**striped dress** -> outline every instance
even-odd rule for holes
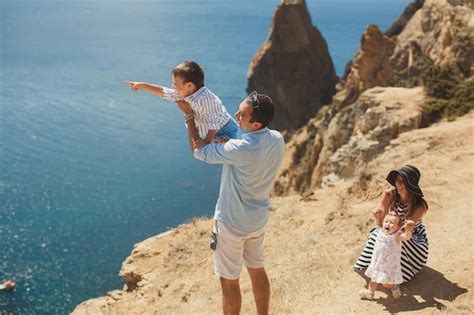
[[[402,242],[401,261],[401,265],[403,277],[403,281],[406,282],[412,279],[421,269],[427,262],[429,246],[428,240],[426,234],[425,227],[421,219],[416,225],[412,233],[411,239]],[[366,269],[370,263],[374,249],[374,245],[379,231],[376,227],[370,230],[369,238],[358,260],[354,266],[354,270],[359,270]],[[402,205],[397,201],[395,205],[397,212],[402,217],[407,206],[408,205]]]

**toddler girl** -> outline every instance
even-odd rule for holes
[[[402,228],[401,223],[401,217],[394,212],[389,212],[383,219],[382,225],[380,215],[375,219],[379,230],[370,264],[364,274],[371,279],[368,289],[364,289],[359,292],[361,298],[370,299],[374,299],[374,293],[380,283],[386,288],[390,288],[394,299],[400,298],[401,294],[399,284],[403,282],[403,278],[401,270],[401,241],[408,240],[411,238],[411,229],[405,229],[405,227],[414,225],[413,220],[408,220]]]

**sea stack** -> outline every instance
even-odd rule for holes
[[[248,69],[248,92],[255,90],[272,97],[277,113],[271,127],[281,130],[292,131],[302,126],[320,109],[322,105],[330,103],[335,92],[335,86],[338,80],[330,54],[325,40],[317,28],[313,25],[304,0],[284,0],[276,9],[268,38],[255,55]]]

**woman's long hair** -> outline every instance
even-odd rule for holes
[[[404,211],[403,218],[405,220],[411,217],[415,211],[417,209],[421,206],[425,207],[425,211],[428,210],[428,205],[424,198],[418,195],[413,194],[411,193],[407,190],[409,196],[408,197],[408,204],[406,210]],[[396,205],[396,201],[400,201],[400,196],[395,186],[393,190],[392,191],[392,200],[390,206],[391,209],[394,209]],[[407,185],[406,180],[403,175],[399,177],[401,177],[406,189]]]

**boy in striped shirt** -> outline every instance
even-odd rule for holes
[[[213,142],[214,137],[227,139],[232,138],[239,138],[239,131],[236,122],[228,112],[218,97],[204,85],[204,71],[195,61],[185,61],[173,68],[172,75],[173,87],[169,88],[145,82],[123,81],[130,85],[131,91],[143,90],[152,94],[160,96],[164,99],[174,102],[181,101],[185,101],[189,103],[193,110],[194,114],[194,119],[199,133],[199,137],[207,143]]]

